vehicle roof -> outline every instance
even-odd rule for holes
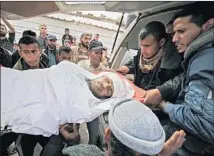
[[[45,15],[53,13],[68,13],[72,11],[100,11],[121,12],[127,13],[136,12],[140,12],[143,14],[147,15],[157,11],[160,11],[168,8],[185,5],[186,4],[191,3],[193,2],[189,2],[179,1],[178,2],[172,1],[169,2],[165,1],[145,1],[131,2],[125,1],[121,2],[121,1],[117,2],[109,1],[108,2],[102,1],[87,1],[89,2],[83,1],[78,1],[80,2],[75,1],[69,2],[59,1],[55,2],[49,1],[24,1],[2,1],[1,4],[1,16],[11,20],[15,20],[27,18],[37,16]]]

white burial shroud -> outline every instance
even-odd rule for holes
[[[94,96],[89,89],[86,79],[92,79],[97,78],[97,75],[91,73],[74,64],[67,61],[64,61],[59,64],[46,69],[40,69],[23,71],[19,71],[7,68],[1,67],[1,127],[8,125],[12,126],[12,131],[19,133],[48,136],[59,133],[59,125],[66,123],[81,123],[91,121],[100,115],[105,111],[110,109],[111,105],[115,103],[118,99],[115,98],[102,101]]]

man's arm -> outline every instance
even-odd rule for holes
[[[4,18],[2,18],[3,21],[7,26],[10,30],[9,32],[11,33],[15,33],[15,28]]]
[[[9,29],[9,38],[8,39],[11,44],[13,44],[15,39],[15,29],[6,19],[2,18],[3,22],[6,24]]]
[[[129,74],[133,74],[134,72],[134,63],[132,58],[130,61],[123,66],[119,67],[116,71],[124,75]]]
[[[185,130],[205,140],[214,143],[214,73],[214,68],[213,63],[214,57],[214,53],[213,49],[207,49],[207,51],[203,51],[202,55],[199,55],[191,64],[189,68],[190,69],[188,73],[189,75],[189,80],[188,85],[185,89],[186,93],[182,103],[177,104],[167,103],[163,104],[163,109],[169,116],[172,121],[181,127]]]
[[[170,101],[174,99],[175,99],[180,90],[181,84],[183,77],[183,73],[181,74],[177,76],[173,79],[166,82],[162,85],[157,87],[157,89],[148,90],[145,95],[144,102],[145,104],[149,104],[153,105],[160,104],[161,100]]]
[[[178,76],[174,77],[174,79],[169,80],[162,85],[157,87],[156,87],[159,91],[163,100],[169,101],[175,98],[176,94],[177,95],[181,88],[181,84],[183,77],[183,73],[179,74]]]

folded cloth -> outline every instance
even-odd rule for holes
[[[110,109],[116,98],[102,100],[95,97],[89,88],[88,84],[88,80],[96,79],[98,76],[87,71],[75,64],[67,61],[65,61],[46,69],[38,69],[23,71],[19,71],[12,69],[1,67],[1,127],[7,125],[11,125],[13,132],[37,135],[42,135],[48,137],[54,134],[58,136],[59,130],[59,125],[67,123],[78,123],[89,122],[96,118],[104,112]]]

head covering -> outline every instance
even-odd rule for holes
[[[101,76],[105,76],[109,78],[113,81],[114,92],[112,96],[112,97],[123,98],[132,98],[134,95],[134,89],[129,83],[126,79],[120,77],[117,73],[109,72],[103,72],[97,75]]]
[[[50,40],[57,40],[56,36],[55,35],[51,35],[51,34],[47,36],[47,39]]]
[[[128,147],[140,153],[148,155],[153,155],[158,153],[162,150],[165,140],[165,134],[163,129],[158,119],[151,109],[150,109],[140,102],[133,99],[125,99],[127,100],[122,100],[120,101],[110,110],[109,115],[109,126],[112,132],[117,139],[122,143]]]
[[[71,146],[62,150],[62,152],[64,155],[73,156],[105,156],[105,153],[100,150],[97,146],[93,145],[83,144],[78,144],[80,145],[72,146]]]
[[[101,42],[97,41],[91,41],[89,45],[89,49],[88,47],[89,51],[101,51],[101,53],[103,49],[104,50],[103,44]]]

